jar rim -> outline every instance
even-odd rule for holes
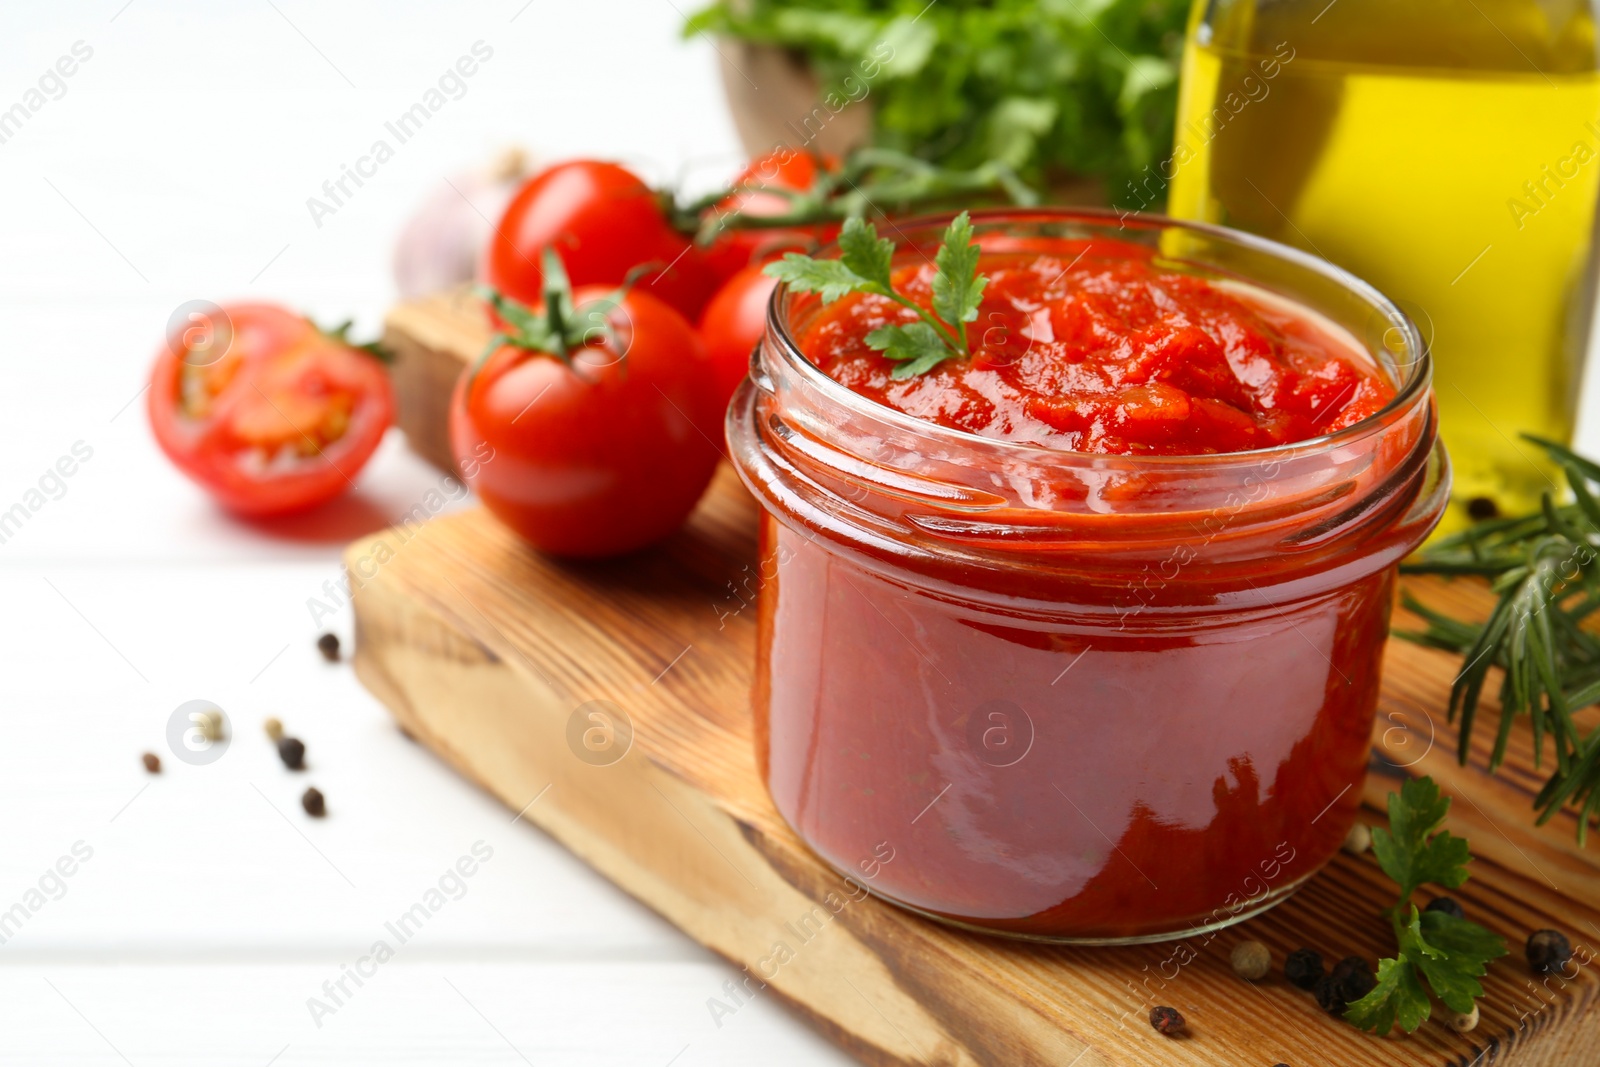
[[[825,398],[867,418],[882,420],[902,430],[959,446],[976,447],[1036,463],[1083,463],[1096,468],[1148,473],[1181,471],[1201,466],[1254,465],[1328,451],[1381,433],[1427,399],[1432,373],[1430,346],[1408,314],[1375,286],[1329,261],[1286,244],[1222,226],[1182,220],[1155,213],[1128,212],[1107,208],[1046,206],[968,209],[975,227],[1006,222],[1080,222],[1088,226],[1159,231],[1177,230],[1195,233],[1286,262],[1346,290],[1390,320],[1405,335],[1405,350],[1417,355],[1405,365],[1392,358],[1387,362],[1364,341],[1360,347],[1382,371],[1405,377],[1395,383],[1395,395],[1377,411],[1333,433],[1264,448],[1222,453],[1155,455],[1086,452],[1031,442],[990,437],[923,419],[859,394],[832,378],[802,352],[789,327],[788,305],[792,293],[787,283],[781,281],[768,299],[766,332],[790,369]],[[891,225],[903,245],[909,231],[932,231],[947,226],[959,211],[925,214]],[[1213,277],[1229,277],[1231,272],[1212,264],[1167,257],[1179,263],[1191,263]],[[1235,274],[1235,279],[1271,293],[1276,291],[1257,279]],[[820,249],[823,254],[838,252],[836,240]],[[1304,302],[1291,294],[1275,293],[1300,305]]]

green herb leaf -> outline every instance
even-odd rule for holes
[[[1556,443],[1528,435],[1567,476],[1574,502],[1559,505],[1547,494],[1540,509],[1529,515],[1482,522],[1439,541],[1402,567],[1403,572],[1447,575],[1476,574],[1488,578],[1499,599],[1486,622],[1456,620],[1408,599],[1408,605],[1422,617],[1427,627],[1421,632],[1396,631],[1399,637],[1462,654],[1463,664],[1450,692],[1449,716],[1460,719],[1458,758],[1466,763],[1477,714],[1494,668],[1501,668],[1499,720],[1488,766],[1495,771],[1505,758],[1514,722],[1526,715],[1532,729],[1536,767],[1542,766],[1549,748],[1554,750],[1554,769],[1534,801],[1542,824],[1570,803],[1577,809],[1576,834],[1580,846],[1586,841],[1588,826],[1600,808],[1600,727],[1583,731],[1573,713],[1600,699],[1600,639],[1588,624],[1600,605],[1600,466]]]
[[[791,252],[784,255],[782,259],[769,264],[763,269],[765,273],[787,284],[794,291],[819,293],[824,303],[831,303],[852,292],[872,291],[873,284],[870,279],[859,274],[839,259],[815,259],[800,253]]]
[[[973,240],[973,229],[969,214],[963,210],[948,226],[935,257],[937,273],[932,283],[932,303],[934,312],[946,322],[955,325],[964,348],[966,342],[965,323],[976,320],[987,279],[976,274],[981,250]]]
[[[1431,777],[1404,782],[1401,792],[1389,794],[1388,806],[1390,827],[1373,829],[1373,850],[1386,874],[1401,886],[1401,899],[1407,899],[1423,884],[1434,883],[1450,888],[1460,887],[1469,877],[1465,867],[1470,858],[1466,841],[1439,829],[1449,809],[1450,801],[1442,796]]]
[[[1433,949],[1425,958],[1413,959],[1421,968],[1435,994],[1455,1012],[1470,1012],[1474,1000],[1483,995],[1483,989],[1477,979],[1486,973],[1488,962],[1507,954],[1508,950],[1504,939],[1476,923],[1441,912],[1421,912],[1417,935],[1419,943]]]
[[[839,238],[841,256],[837,259],[818,259],[792,252],[763,269],[796,291],[818,293],[826,304],[851,293],[867,293],[886,297],[917,314],[919,322],[881,326],[867,335],[866,344],[898,364],[890,374],[899,381],[925,372],[944,360],[968,355],[964,322],[975,320],[987,279],[977,273],[979,248],[972,240],[973,227],[965,211],[948,226],[934,260],[938,271],[934,281],[932,301],[936,315],[892,288],[894,241],[880,238],[874,226],[858,218],[847,221]]]
[[[885,358],[901,363],[891,373],[892,379],[903,380],[921,374],[956,354],[931,326],[923,321],[909,324],[882,326],[867,334],[866,342],[870,348],[881,351]]]
[[[1376,985],[1373,990],[1347,1007],[1344,1018],[1359,1028],[1381,1034],[1388,1032],[1397,1021],[1408,1033],[1414,1031],[1430,1016],[1431,1002],[1412,965],[1408,962],[1392,959],[1381,959],[1378,964]]]
[[[689,19],[684,32],[726,36],[798,52],[819,83],[817,97],[835,111],[849,101],[866,101],[872,127],[871,144],[915,156],[942,168],[973,168],[989,162],[1004,162],[1042,189],[1052,171],[1103,177],[1108,193],[1128,207],[1148,204],[1150,180],[1173,147],[1177,62],[1189,5],[1182,0],[1061,0],[973,0],[929,4],[924,0],[713,0]],[[873,203],[891,203],[873,192]]]
[[[1396,1023],[1410,1033],[1429,1017],[1432,1008],[1428,991],[1456,1012],[1467,1013],[1484,991],[1477,979],[1486,973],[1486,963],[1507,953],[1504,939],[1476,923],[1441,912],[1422,912],[1409,900],[1414,889],[1429,883],[1455,888],[1467,880],[1470,855],[1465,841],[1440,828],[1451,804],[1429,777],[1406,782],[1399,793],[1391,792],[1388,799],[1390,827],[1373,829],[1373,849],[1383,870],[1400,885],[1399,902],[1390,912],[1398,949],[1396,958],[1380,960],[1375,989],[1348,1006],[1344,1017],[1360,1028],[1385,1034]]]
[[[842,263],[858,276],[875,285],[885,292],[891,289],[891,271],[895,245],[892,240],[878,237],[875,227],[859,218],[850,218],[844,225],[838,238]]]

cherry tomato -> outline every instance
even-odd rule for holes
[[[768,302],[778,280],[765,274],[761,265],[753,265],[738,272],[721,288],[708,305],[699,326],[699,332],[711,363],[713,380],[724,409],[748,371],[751,353],[765,331]]]
[[[821,173],[838,168],[838,159],[791,148],[779,148],[751,162],[732,184],[740,190],[718,202],[710,211],[715,218],[736,211],[751,217],[769,217],[783,214],[792,208],[788,199],[759,187],[774,187],[802,192],[812,189]],[[832,240],[838,234],[838,224],[776,228],[728,228],[719,233],[704,253],[711,270],[724,282],[747,267],[774,259],[787,251],[809,251]]]
[[[615,342],[592,330],[589,342],[572,353],[570,366],[552,355],[506,345],[459,381],[452,401],[450,438],[463,473],[488,509],[537,549],[566,557],[606,557],[638,549],[668,536],[683,523],[708,485],[720,457],[721,418],[704,349],[691,326],[672,307],[634,288],[605,315],[615,332]],[[609,286],[578,287],[572,296],[582,315],[585,304],[615,295]]]
[[[484,278],[489,285],[522,304],[531,305],[543,298],[540,258],[545,247],[554,247],[562,257],[573,285],[619,285],[635,267],[653,263],[654,269],[636,282],[638,288],[672,305],[692,323],[718,284],[701,251],[671,226],[658,194],[632,172],[614,163],[579,160],[554,165],[529,180],[511,199],[485,252]]]
[[[344,493],[377,447],[393,418],[394,400],[387,373],[374,357],[323,333],[305,318],[274,305],[233,305],[181,336],[172,338],[157,355],[148,392],[148,413],[157,442],[177,467],[230,510],[243,515],[268,516],[306,509]]]

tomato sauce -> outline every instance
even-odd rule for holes
[[[1116,238],[1008,247],[991,234],[979,269],[991,278],[978,319],[967,327],[974,353],[902,382],[864,340],[869,330],[912,314],[881,298],[852,296],[828,305],[779,291],[775,321],[728,419],[734,461],[763,508],[754,709],[758,762],[779,812],[826,862],[889,901],[976,929],[1055,940],[1110,942],[1176,937],[1229,924],[1277,901],[1335,854],[1360,805],[1397,561],[1422,540],[1443,509],[1449,481],[1436,442],[1425,360],[1381,371],[1349,326],[1251,286],[1185,271]],[[927,304],[932,269],[915,261],[896,271],[896,288]],[[1293,452],[1238,453],[1328,435],[1366,421],[1363,428]]]
[[[1272,300],[1262,293],[1159,267],[1149,248],[1116,241],[1059,242],[1048,253],[994,252],[981,257],[979,271],[989,278],[979,316],[967,329],[972,357],[947,360],[931,371],[902,382],[889,377],[896,365],[866,346],[865,336],[881,324],[916,321],[915,313],[882,296],[848,296],[823,310],[798,339],[801,350],[832,378],[880,403],[948,427],[995,438],[1096,454],[1199,455],[1243,451],[1305,440],[1343,429],[1376,412],[1395,395],[1369,359],[1300,310]],[[924,262],[897,270],[895,289],[930,308],[934,266]]]

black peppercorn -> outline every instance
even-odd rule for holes
[[[338,662],[340,658],[340,641],[336,635],[330,632],[321,635],[317,641],[317,647],[325,659],[329,662]]]
[[[1464,918],[1464,909],[1458,901],[1451,897],[1441,896],[1430,901],[1423,910],[1427,912],[1438,912],[1450,915],[1458,919]]]
[[[1572,957],[1572,950],[1568,938],[1557,930],[1543,929],[1531,934],[1525,945],[1525,954],[1531,969],[1537,974],[1546,975],[1561,971]]]
[[[1325,975],[1317,979],[1313,991],[1319,1006],[1331,1014],[1342,1015],[1349,1002],[1344,995],[1341,983],[1330,975]]]
[[[1286,958],[1284,965],[1284,977],[1294,985],[1305,990],[1313,990],[1324,973],[1323,959],[1318,952],[1307,948],[1301,948],[1290,953]]]
[[[146,752],[141,755],[142,764],[147,772],[151,774],[156,774],[161,772],[161,761],[154,753]]]
[[[285,736],[278,741],[277,748],[281,759],[287,768],[294,770],[304,770],[305,744],[295,737]]]
[[[1484,521],[1499,517],[1500,511],[1495,500],[1485,496],[1471,497],[1467,502],[1466,509],[1469,517],[1476,521]]]
[[[1182,1031],[1185,1027],[1185,1019],[1175,1008],[1168,1006],[1158,1006],[1151,1009],[1149,1016],[1152,1027],[1159,1032],[1165,1035],[1173,1035]]]
[[[325,799],[322,793],[314,787],[309,787],[301,797],[302,806],[308,815],[319,818],[323,817],[326,813]]]
[[[1330,977],[1339,984],[1340,991],[1347,1002],[1359,1000],[1375,987],[1376,979],[1368,962],[1357,955],[1343,958],[1333,969]]]

